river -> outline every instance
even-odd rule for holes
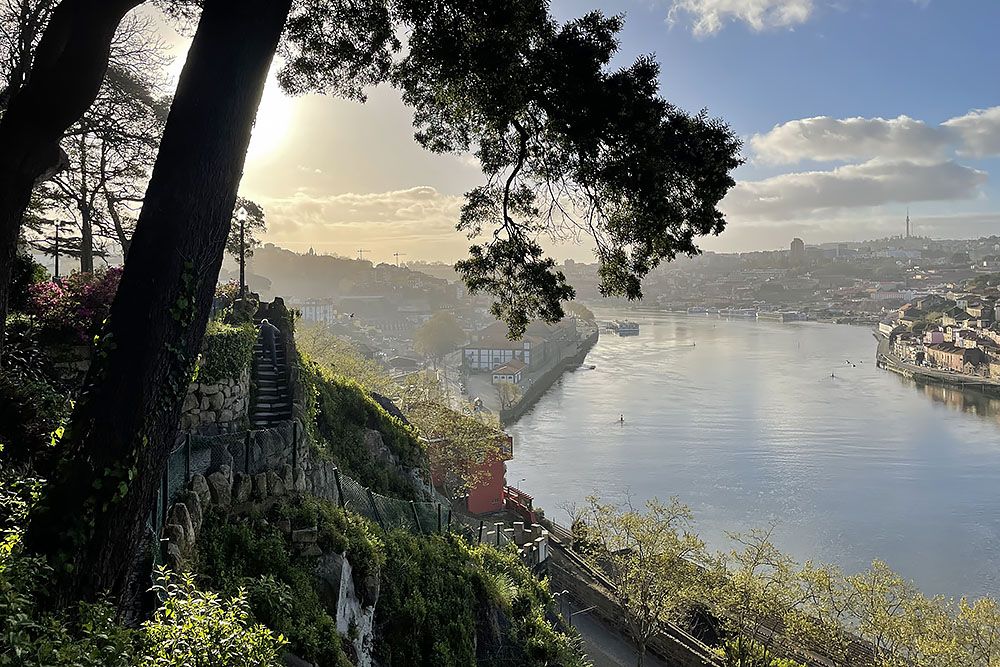
[[[527,490],[548,515],[565,522],[567,506],[595,493],[608,500],[680,497],[694,512],[697,530],[713,550],[730,549],[726,531],[742,531],[776,522],[776,544],[795,557],[836,564],[849,573],[860,571],[878,557],[929,593],[953,596],[995,594],[1000,582],[1000,401],[941,387],[919,385],[875,367],[875,341],[867,328],[811,323],[759,322],[645,312],[597,311],[600,319],[628,316],[642,325],[638,337],[619,337],[605,332],[586,360],[597,367],[568,373],[519,421],[507,429],[515,439],[514,460],[508,463],[507,482]]]

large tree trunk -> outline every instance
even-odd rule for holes
[[[178,86],[108,324],[83,395],[73,416],[58,470],[30,524],[26,538],[29,548],[48,556],[57,572],[66,573],[57,602],[109,593],[121,605],[131,556],[137,546],[176,434],[182,404],[208,319],[256,111],[291,0],[207,0]]]
[[[36,50],[33,67],[26,85],[14,94],[0,123],[0,348],[1,352],[9,294],[11,273],[19,232],[32,190],[38,180],[51,174],[61,163],[59,142],[64,133],[92,104],[102,83],[107,66],[112,38],[123,16],[144,0],[64,0],[55,10]]]

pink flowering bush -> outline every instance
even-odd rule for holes
[[[47,336],[73,343],[88,343],[100,329],[110,310],[111,303],[117,290],[122,271],[120,267],[97,270],[92,273],[75,273],[57,282],[53,280],[33,284],[28,289],[27,312],[35,317],[41,329]]]

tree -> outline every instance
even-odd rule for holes
[[[67,132],[61,144],[68,161],[67,168],[55,175],[42,189],[41,216],[55,218],[62,228],[58,240],[50,233],[32,242],[35,247],[49,254],[59,253],[79,257],[81,271],[93,272],[95,253],[102,252],[99,237],[112,242],[126,255],[134,226],[134,212],[142,202],[144,186],[152,168],[169,105],[163,98],[164,74],[167,61],[162,44],[154,36],[149,18],[129,16],[122,21],[112,43],[108,75],[93,105]],[[67,243],[65,227],[77,228],[80,232],[73,247]]]
[[[520,387],[516,384],[508,382],[500,382],[495,385],[501,410],[505,410],[511,408],[520,398],[522,394]]]
[[[805,601],[808,596],[794,561],[779,551],[772,541],[773,526],[766,530],[755,529],[746,534],[729,534],[738,547],[722,560],[723,571],[721,585],[714,587],[714,600],[720,617],[730,637],[725,653],[727,667],[755,667],[760,664],[770,665],[781,638],[777,631]]]
[[[30,74],[19,79],[19,89],[6,91],[9,100],[0,119],[0,344],[7,311],[11,269],[23,219],[35,185],[58,171],[64,165],[59,143],[68,128],[82,116],[98,94],[108,63],[111,42],[119,23],[127,12],[143,0],[63,0],[49,15],[44,32],[31,58]]]
[[[33,65],[35,49],[56,4],[58,0],[9,0],[0,9],[0,116],[6,108],[12,96],[26,84]]]
[[[134,553],[179,421],[180,408],[207,323],[255,113],[291,0],[209,0],[205,5],[175,96],[117,294],[103,335],[62,446],[60,464],[45,491],[26,533],[26,545],[49,559],[63,583],[55,592],[56,602],[75,598],[92,599],[105,590],[117,604],[124,604],[127,594],[129,554]]]
[[[266,225],[264,209],[259,204],[243,197],[238,197],[235,207],[237,212],[241,209],[246,210],[247,216],[243,226],[243,238],[241,243],[240,226],[234,214],[234,219],[232,223],[226,245],[226,251],[232,257],[238,261],[241,253],[241,244],[244,256],[248,258],[253,256],[254,249],[261,245],[260,234],[266,231]]]
[[[666,505],[654,498],[646,503],[644,512],[634,507],[630,499],[622,505],[603,503],[596,497],[590,497],[577,517],[582,526],[587,557],[613,584],[612,594],[638,650],[637,666],[642,667],[649,640],[660,633],[662,624],[680,621],[696,602],[704,598],[706,581],[702,567],[707,561],[704,543],[690,530],[693,520],[690,510],[673,497]]]
[[[474,487],[491,474],[487,464],[500,460],[508,442],[508,436],[488,421],[457,412],[437,401],[424,401],[407,404],[403,410],[415,428],[427,441],[427,450],[433,474],[443,484],[447,497],[454,498]]]
[[[466,334],[452,314],[444,311],[437,313],[414,332],[414,349],[419,353],[431,358],[436,363],[448,353],[453,351],[466,340]]]
[[[475,145],[489,184],[469,194],[461,229],[494,239],[472,249],[472,258],[462,266],[470,289],[492,291],[503,301],[494,308],[518,334],[533,312],[555,320],[571,290],[535,241],[536,233],[574,224],[596,237],[605,292],[639,296],[639,279],[661,260],[696,251],[695,236],[722,231],[724,220],[716,205],[734,182],[729,173],[738,163],[739,141],[723,123],[681,112],[659,98],[653,59],[608,73],[622,21],[595,13],[560,27],[548,16],[546,0],[512,0],[502,3],[442,3],[432,12],[423,0],[294,3],[289,0],[206,0],[175,96],[100,353],[88,376],[88,391],[77,405],[63,448],[62,470],[49,485],[26,535],[33,549],[50,556],[67,580],[58,595],[92,597],[105,588],[120,600],[128,572],[119,555],[134,549],[176,429],[184,387],[202,338],[230,224],[252,124],[271,59],[280,45],[286,64],[278,79],[289,92],[326,91],[362,99],[364,86],[391,78],[415,112],[418,141],[433,151],[465,150]],[[15,170],[0,150],[0,181],[9,183],[0,195],[0,231],[16,230],[37,170]],[[36,82],[34,73],[0,124],[0,149],[9,139],[14,106]],[[98,21],[86,16],[85,28],[101,35],[108,22],[106,10]],[[401,49],[396,34],[408,34],[406,57],[394,63],[391,55]],[[37,132],[31,150],[48,145]]]

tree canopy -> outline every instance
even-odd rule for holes
[[[460,345],[465,342],[466,334],[452,314],[444,311],[435,314],[414,333],[414,348],[418,352],[436,360],[440,359],[450,352],[454,351]]]

